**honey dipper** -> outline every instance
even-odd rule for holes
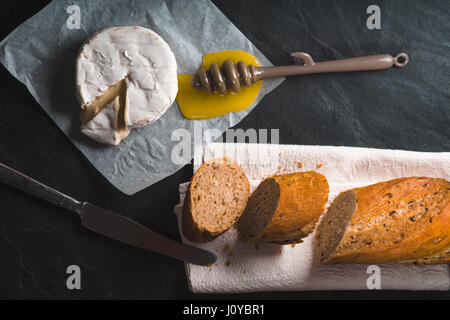
[[[304,63],[303,65],[292,65],[267,67],[247,65],[241,60],[235,65],[231,60],[227,60],[220,66],[216,63],[211,64],[208,70],[201,68],[192,76],[191,83],[194,88],[201,90],[205,90],[209,94],[217,92],[221,95],[227,94],[230,90],[235,93],[239,93],[242,85],[248,87],[258,81],[265,79],[272,78],[305,74],[336,72],[341,72],[388,69],[394,65],[397,67],[403,67],[407,65],[409,61],[408,55],[404,53],[399,53],[394,57],[388,54],[375,55],[321,62],[316,63],[308,53],[302,52],[295,52],[290,55],[295,58],[301,59]]]

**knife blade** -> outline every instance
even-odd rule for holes
[[[80,216],[82,225],[86,228],[102,235],[130,245],[162,254],[190,263],[200,265],[210,265],[216,262],[217,257],[214,253],[172,240],[145,227],[133,220],[109,210],[97,206],[89,203],[76,200],[29,177],[1,163],[0,164],[0,181],[10,186],[74,212]]]
[[[147,228],[128,218],[113,212],[89,203],[85,202],[81,210],[81,224],[86,228],[111,238],[137,247],[172,256],[172,257],[198,265],[209,265],[214,263],[217,258],[215,254],[208,251],[174,241],[159,234]]]

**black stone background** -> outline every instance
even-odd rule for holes
[[[236,128],[280,128],[280,144],[297,144],[339,145],[429,151],[450,151],[449,54],[450,3],[446,1],[301,1],[215,0],[216,5],[276,65],[292,63],[288,53],[295,51],[307,51],[318,61],[380,53],[394,54],[403,51],[410,55],[410,65],[403,69],[392,69],[385,71],[305,76],[289,79],[266,97],[252,113],[239,124]],[[170,258],[120,244],[83,229],[75,215],[0,184],[0,298],[60,298],[65,299],[80,298],[193,299],[202,298],[309,299],[366,298],[450,298],[449,292],[358,291],[308,292],[276,292],[223,295],[194,295],[188,290],[183,264]],[[179,239],[173,207],[178,201],[177,185],[190,179],[192,169],[190,165],[160,182],[132,196],[124,195],[107,182],[74,147],[34,100],[25,87],[0,66],[0,161],[78,199],[82,199],[119,212],[171,238]],[[46,5],[47,1],[2,0],[0,4],[0,37],[4,38],[11,31]],[[80,265],[82,272],[82,290],[69,291],[66,287],[66,267],[72,264]],[[382,11],[381,30],[367,30],[366,25],[366,8],[373,3],[379,5]]]

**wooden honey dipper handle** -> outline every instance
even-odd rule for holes
[[[345,72],[388,69],[394,65],[398,67],[403,67],[407,65],[409,61],[408,55],[404,53],[399,53],[394,57],[387,54],[374,55],[315,63],[310,55],[304,52],[294,52],[290,56],[303,60],[304,65],[294,65],[267,67],[248,65],[241,61],[235,65],[231,60],[226,60],[221,67],[215,63],[210,65],[208,70],[201,68],[192,76],[191,81],[193,87],[200,90],[205,90],[209,94],[215,91],[222,95],[227,94],[229,90],[236,93],[240,91],[242,85],[247,87],[260,80],[271,78],[290,76],[305,74],[336,72]]]

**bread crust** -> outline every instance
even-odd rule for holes
[[[243,195],[242,195],[246,203],[250,194],[250,185],[249,181],[241,167],[233,160],[229,158],[223,157],[204,163],[194,174],[184,200],[182,216],[182,232],[186,238],[193,242],[207,242],[213,240],[233,226],[234,224],[230,224],[224,227],[218,232],[208,228],[203,228],[201,227],[193,210],[194,196],[192,191],[199,175],[209,166],[219,164],[225,164],[233,167],[236,171],[237,175],[241,177],[241,182],[245,190]],[[243,204],[242,208],[237,208],[239,211],[237,220],[244,210],[245,206]],[[213,186],[204,186],[208,188]],[[210,209],[214,211],[214,208]]]
[[[450,263],[450,183],[444,179],[421,177],[410,177],[391,180],[360,188],[353,189],[357,200],[356,209],[339,243],[333,252],[321,262],[325,263],[359,263],[363,264],[386,263],[445,264]],[[319,227],[318,237],[322,236]]]
[[[320,216],[325,211],[325,206],[328,200],[329,185],[325,176],[315,171],[300,172],[289,174],[276,175],[266,179],[273,179],[278,185],[280,189],[280,196],[276,210],[263,232],[248,241],[255,242],[269,242],[283,245],[284,244],[301,243],[303,238],[312,233]]]

